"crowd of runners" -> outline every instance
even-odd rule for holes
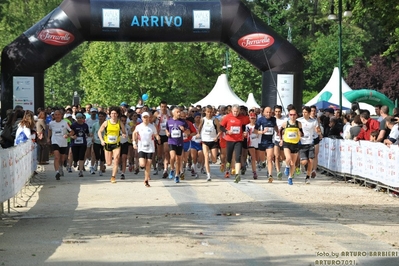
[[[151,109],[146,106],[130,108],[124,103],[119,106],[104,110],[87,105],[83,110],[76,107],[69,107],[54,110],[48,123],[48,130],[40,133],[45,135],[45,144],[39,144],[39,159],[43,156],[47,144],[54,155],[55,178],[59,181],[66,171],[71,173],[74,167],[81,178],[88,167],[89,174],[104,174],[106,166],[111,167],[111,182],[116,183],[118,178],[125,179],[126,170],[136,173],[144,171],[144,184],[149,188],[151,175],[160,175],[164,178],[173,179],[177,184],[188,175],[197,178],[205,177],[206,181],[212,181],[210,164],[218,164],[225,178],[232,178],[237,184],[246,171],[251,171],[253,179],[258,179],[258,172],[263,168],[267,168],[267,179],[271,184],[275,178],[282,180],[283,174],[288,178],[288,184],[292,185],[294,175],[301,173],[300,164],[306,173],[305,182],[309,183],[316,175],[318,144],[322,136],[315,107],[302,107],[300,119],[297,110],[291,105],[286,108],[287,116],[283,116],[283,107],[279,106],[249,109],[245,106],[236,105],[215,107],[211,106],[192,106],[188,108],[177,106],[168,106],[167,102],[161,101],[157,109]],[[41,158],[39,163],[46,163]]]

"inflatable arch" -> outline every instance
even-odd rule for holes
[[[369,104],[373,106],[379,105],[379,104],[388,106],[391,114],[395,107],[394,103],[386,96],[383,94],[377,91],[368,89],[361,89],[359,90],[355,90],[349,91],[344,93],[345,98],[350,102],[363,102]]]
[[[299,51],[267,25],[253,14],[249,10],[240,0],[184,0],[180,1],[148,0],[64,0],[58,7],[4,48],[2,52],[1,69],[2,81],[2,116],[4,117],[6,110],[12,108],[17,104],[28,106],[33,110],[44,105],[44,71],[73,49],[85,41],[161,42],[221,42],[227,45],[250,63],[263,72],[263,81],[268,80],[268,86],[263,86],[262,93],[262,105],[271,105],[276,104],[277,93],[272,73],[292,74],[294,78],[294,104],[300,106],[302,101],[303,59]]]

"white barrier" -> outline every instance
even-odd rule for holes
[[[22,144],[6,149],[0,149],[0,164],[1,168],[0,173],[0,204],[6,201],[14,196],[21,190],[32,175],[35,170],[37,166],[36,154],[36,144],[29,140]]]
[[[366,141],[358,141],[324,138],[320,143],[320,150],[318,158],[319,160],[318,164],[323,167],[335,172],[342,174],[347,174],[361,177],[376,181],[391,187],[399,188],[399,145],[392,145],[389,147],[381,143],[377,143]]]

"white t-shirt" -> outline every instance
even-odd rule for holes
[[[261,139],[261,135],[257,134],[254,133],[254,129],[255,125],[247,124],[245,128],[245,131],[248,133],[247,138],[248,147],[251,147],[258,148],[258,145]]]
[[[214,123],[214,118],[210,119],[203,117],[202,119],[203,123],[202,128],[200,133],[202,141],[207,142],[212,142],[217,136],[217,134]]]
[[[397,144],[399,139],[399,129],[398,124],[395,124],[392,128],[388,137],[390,139],[395,139],[396,141],[392,143],[394,144]]]
[[[280,117],[282,118],[277,118],[276,116],[276,121],[278,129],[278,132],[280,132],[282,125],[286,120],[287,122],[287,118],[284,116]],[[274,134],[274,141],[279,142],[281,139],[275,131]]]
[[[307,120],[303,117],[299,118],[298,117],[297,121],[301,122],[302,126],[303,135],[301,138],[301,144],[305,144],[305,145],[309,144],[313,144],[314,140],[314,135],[316,131],[316,129],[318,125],[317,120],[310,118]]]
[[[125,127],[126,132],[126,136],[125,138],[121,136],[120,139],[120,143],[123,144],[129,141],[129,136],[131,136],[132,132],[131,133],[131,128],[126,122]]]
[[[138,125],[137,125],[134,131],[138,133],[138,142],[137,144],[138,148],[138,152],[153,153],[155,152],[155,150],[154,135],[158,132],[153,124],[144,125],[146,124],[142,123]]]
[[[51,139],[52,144],[56,144],[60,147],[67,147],[67,139],[63,137],[65,136],[64,135],[68,134],[71,130],[68,124],[65,120],[61,120],[59,123],[54,120],[49,123],[49,129],[52,132]]]
[[[21,126],[19,123],[19,125],[16,132],[15,137],[16,135],[14,142],[14,146],[18,144],[16,143],[19,135],[20,135],[23,131],[25,135],[26,135],[27,139],[33,139],[37,136],[33,135],[31,135],[31,131],[30,129],[25,127],[26,126]],[[22,143],[17,143],[20,144]]]

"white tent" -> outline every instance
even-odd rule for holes
[[[210,93],[205,97],[201,100],[192,105],[199,105],[204,106],[209,105],[217,107],[221,105],[231,105],[235,104],[242,105],[246,105],[246,103],[237,96],[233,91],[228,83],[226,74],[221,74],[218,78],[216,83]]]
[[[339,105],[339,70],[336,66],[328,82],[325,86],[315,97],[305,104],[306,106],[310,106],[315,104],[320,101],[327,101],[334,104]],[[345,98],[344,93],[352,90],[348,85],[342,77],[342,106],[350,109],[352,105],[349,101]],[[369,104],[363,103],[359,103],[360,108],[369,110],[371,115],[375,114],[375,108]]]
[[[254,108],[252,107],[259,108],[260,108],[259,104],[258,104],[254,98],[254,97],[253,93],[249,93],[246,103],[246,106],[249,108]]]

